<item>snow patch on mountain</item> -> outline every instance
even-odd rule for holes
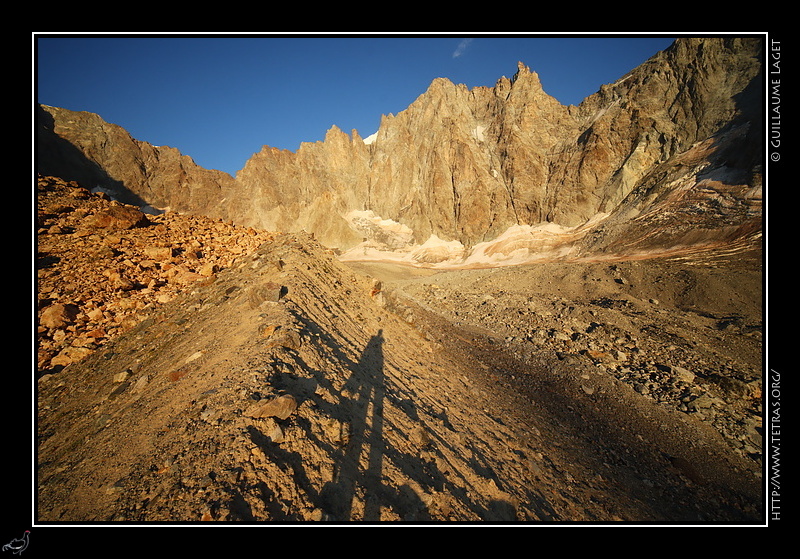
[[[340,255],[342,261],[381,261],[430,268],[476,268],[506,266],[569,258],[575,255],[575,242],[606,218],[607,214],[598,214],[582,225],[571,227],[545,222],[534,225],[518,224],[511,227],[494,239],[469,247],[456,240],[446,240],[432,234],[423,244],[412,244],[413,231],[403,224],[390,219],[384,219],[370,211],[353,211],[346,217],[353,228],[365,234],[365,241]]]

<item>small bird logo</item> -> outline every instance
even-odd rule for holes
[[[26,530],[22,538],[15,538],[8,543],[2,546],[2,551],[10,551],[15,554],[19,555],[28,547],[29,541],[29,537],[30,531]]]

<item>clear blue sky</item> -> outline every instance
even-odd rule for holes
[[[513,77],[519,60],[539,74],[544,90],[564,104],[575,104],[615,80],[673,42],[673,37],[611,36],[576,37],[492,36],[473,35],[471,39],[453,35],[410,37],[333,36],[317,37],[285,36],[120,36],[34,35],[36,102],[72,110],[92,112],[126,129],[135,139],[176,148],[205,168],[222,170],[233,175],[264,145],[296,151],[301,142],[319,142],[334,124],[349,134],[355,128],[363,138],[377,131],[382,115],[402,111],[427,89],[432,80],[440,76],[471,87],[493,86],[500,76]]]

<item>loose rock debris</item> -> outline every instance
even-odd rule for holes
[[[77,306],[61,322],[40,319],[36,467],[37,521],[44,522],[416,523],[421,522],[759,522],[763,514],[760,435],[761,360],[760,270],[746,258],[618,263],[613,278],[605,263],[566,264],[431,274],[389,266],[346,267],[309,236],[250,232],[217,223],[212,229],[248,243],[233,254],[214,247],[204,221],[176,216],[147,217],[151,225],[84,235],[76,214],[82,206],[107,203],[53,180],[42,181],[40,203],[74,208],[42,213],[38,245],[40,311],[57,304]],[[150,261],[141,246],[157,242],[172,245],[169,261]],[[133,287],[121,288],[98,278],[111,267]],[[77,281],[88,269],[84,254],[92,254],[93,281]],[[179,288],[171,281],[187,273],[198,277]],[[685,289],[690,274],[694,285],[714,286],[714,290]],[[200,266],[213,262],[217,270],[203,276]],[[90,247],[109,246],[102,259]],[[623,270],[628,284],[613,280]]]

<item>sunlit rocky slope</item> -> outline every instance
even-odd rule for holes
[[[442,272],[372,263],[349,268],[307,234],[269,233],[193,216],[170,214],[152,217],[51,176],[38,179],[38,302],[34,514],[37,523],[200,522],[610,522],[757,523],[762,517],[762,330],[759,253],[738,253],[734,259],[716,251],[685,257],[609,263],[553,262],[527,266]],[[218,531],[206,537],[204,546],[229,535]]]

